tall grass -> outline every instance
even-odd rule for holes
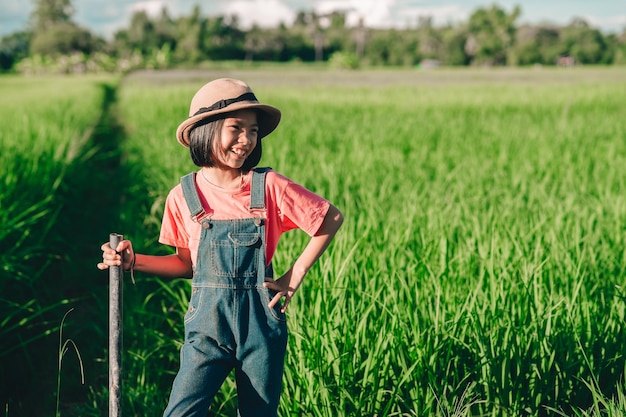
[[[65,78],[30,78],[3,75],[0,79],[0,89],[3,98],[0,104],[0,164],[4,173],[0,185],[0,302],[0,372],[3,376],[0,383],[0,399],[10,415],[53,412],[56,396],[55,387],[55,334],[68,305],[84,295],[77,291],[76,282],[63,275],[63,264],[77,262],[72,244],[73,240],[64,215],[68,213],[67,207],[82,205],[82,201],[68,200],[68,183],[76,183],[68,178],[76,175],[76,166],[88,163],[93,151],[87,150],[93,130],[101,114],[103,98],[101,83],[111,80],[106,77]],[[76,224],[85,223],[79,217],[69,220]],[[81,181],[95,185],[88,176]]]
[[[623,300],[616,289],[624,280],[624,122],[618,119],[625,86],[593,84],[572,86],[478,85],[445,88],[414,87],[304,92],[309,99],[283,104],[295,114],[286,114],[281,136],[298,152],[283,155],[283,170],[313,187],[317,186],[343,209],[348,220],[332,256],[322,261],[321,281],[311,279],[293,317],[311,315],[309,299],[328,302],[311,326],[293,325],[306,331],[304,339],[312,342],[296,351],[311,352],[310,362],[294,361],[289,368],[313,370],[314,388],[298,402],[306,413],[321,414],[335,403],[348,413],[413,413],[424,416],[434,409],[432,390],[437,398],[457,398],[469,385],[481,401],[471,408],[482,414],[513,415],[541,413],[545,405],[567,407],[586,400],[584,381],[602,373],[604,387],[611,391],[623,371]],[[323,372],[317,365],[320,357],[336,366]],[[352,404],[344,391],[366,393]],[[594,358],[585,363],[584,354]]]
[[[0,196],[0,221],[2,225],[0,240],[5,244],[1,253],[4,274],[26,280],[32,278],[34,274],[24,272],[30,258],[24,251],[33,253],[38,245],[30,241],[27,246],[22,243],[33,234],[44,235],[54,223],[55,213],[50,204],[63,179],[65,169],[87,140],[89,128],[97,118],[99,107],[98,96],[92,83],[78,83],[48,79],[28,79],[8,76],[0,78],[0,88],[4,95],[0,105],[1,115],[0,145],[2,149],[0,164],[3,168],[2,192]]]
[[[311,78],[243,71],[233,74],[251,83],[260,99],[284,109],[281,127],[265,141],[262,165],[269,165],[333,201],[343,211],[347,221],[330,250],[309,275],[289,310],[290,339],[281,410],[284,415],[491,415],[495,416],[548,415],[553,409],[567,413],[592,406],[599,393],[606,399],[623,391],[625,341],[624,316],[626,122],[621,114],[626,102],[626,83],[609,70],[581,70],[559,77],[560,72],[444,72],[437,75],[408,72],[369,72],[331,75],[332,89]],[[189,99],[208,78],[181,83],[142,84],[138,78],[124,85],[120,106],[129,123],[128,162],[141,167],[144,191],[134,194],[150,210],[126,215],[140,250],[153,250],[165,194],[192,165],[172,134],[186,113]],[[130,379],[138,375],[151,387],[140,397],[156,411],[166,403],[161,383],[166,384],[176,371],[186,300],[186,281],[152,285],[131,326],[141,327],[130,349]],[[278,271],[285,269],[307,242],[301,234],[291,233],[282,240],[275,262]],[[217,403],[218,415],[233,413],[233,385],[226,385]]]
[[[32,139],[11,146],[2,135],[2,146],[24,147],[33,161],[48,140],[38,141],[35,126],[57,142],[46,155],[68,148],[60,138],[88,137],[86,148],[76,154],[99,169],[71,169],[97,181],[96,193],[84,184],[78,192],[86,196],[76,208],[101,217],[101,206],[112,204],[119,210],[114,223],[105,224],[132,239],[138,252],[171,253],[156,244],[165,196],[182,175],[196,168],[173,136],[177,125],[186,117],[190,98],[205,81],[223,75],[248,80],[261,100],[283,109],[283,120],[277,131],[264,140],[263,165],[270,166],[333,201],[347,218],[332,246],[310,273],[288,309],[290,335],[280,415],[343,416],[423,416],[624,415],[625,328],[626,120],[626,83],[619,69],[529,70],[307,72],[301,69],[284,72],[231,70],[220,72],[134,74],[120,84],[115,115],[124,120],[125,130],[109,129],[113,120],[106,119],[98,140],[84,133],[98,113],[88,110],[98,95],[90,86],[66,86],[70,108],[43,105],[27,131]],[[161,415],[178,364],[189,286],[188,280],[164,281],[140,274],[136,286],[125,287],[123,391],[125,415]],[[1,238],[3,256],[20,260],[35,251],[39,264],[12,262],[2,273],[3,291],[12,277],[35,281],[28,288],[53,292],[49,283],[37,278],[49,256],[26,221],[49,225],[48,231],[67,225],[63,211],[48,206],[30,209],[17,230],[31,230],[19,253],[7,243],[20,240]],[[104,358],[104,320],[96,319],[72,337],[85,363],[88,402],[74,405],[74,414],[93,417],[107,414],[106,370],[92,364]],[[274,263],[278,273],[288,267],[306,244],[306,235],[292,231],[282,238]],[[80,253],[92,266],[99,243],[108,237],[87,220],[76,240],[85,246]],[[38,183],[27,175],[28,182],[0,204],[25,209],[36,206]],[[231,380],[221,389],[210,415],[235,415],[236,393]],[[106,301],[101,286],[94,285],[90,317],[106,316]],[[76,121],[77,133],[51,134],[49,128],[65,120]],[[18,330],[8,304],[0,338]],[[1,124],[15,124],[37,105],[28,103]],[[27,301],[19,305],[33,315],[45,310]],[[107,137],[115,148],[100,152]],[[124,156],[121,165],[114,161],[119,150]],[[4,165],[17,159],[2,155]]]
[[[0,196],[0,240],[1,244],[0,263],[4,266],[0,271],[0,300],[3,304],[2,329],[0,333],[3,344],[0,355],[4,355],[21,346],[9,337],[18,328],[23,328],[46,311],[47,306],[38,305],[34,292],[44,290],[36,285],[44,266],[50,259],[50,255],[60,253],[44,246],[49,232],[53,228],[62,204],[57,198],[57,193],[64,179],[67,167],[77,155],[89,137],[89,132],[100,111],[100,98],[94,81],[78,83],[74,80],[52,79],[29,79],[10,76],[0,77],[0,88],[4,94],[0,107],[0,148],[0,164],[4,171]],[[14,288],[15,283],[19,283],[21,293],[32,291],[32,296],[18,302],[8,296]],[[33,338],[47,334],[40,330]],[[23,339],[22,344],[30,342]]]

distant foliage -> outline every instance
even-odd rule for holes
[[[359,66],[359,62],[358,58],[355,54],[340,52],[336,52],[331,55],[329,62],[331,67],[339,69],[357,69]]]
[[[55,58],[80,53],[88,56],[103,53],[120,62],[107,69],[120,72],[136,68],[160,68],[193,66],[205,61],[275,61],[330,62],[331,66],[354,68],[369,66],[416,66],[424,60],[440,62],[443,66],[498,66],[557,65],[561,57],[569,57],[577,64],[623,64],[626,56],[626,30],[620,34],[604,34],[581,19],[575,19],[566,26],[517,24],[523,10],[517,5],[509,12],[496,5],[476,9],[465,22],[435,28],[430,17],[419,17],[402,29],[366,27],[362,22],[348,27],[344,10],[323,14],[301,11],[290,25],[283,23],[273,28],[242,28],[236,16],[205,16],[197,5],[188,16],[172,17],[165,7],[158,16],[151,16],[143,10],[132,13],[127,27],[115,32],[111,40],[106,41],[74,23],[72,19],[74,11],[70,0],[37,0],[30,24],[24,31],[0,39],[0,70],[21,70],[15,64],[29,55],[44,55]],[[351,62],[342,62],[347,56]]]

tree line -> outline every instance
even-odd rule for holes
[[[3,37],[0,41],[0,69],[7,71],[29,72],[48,71],[68,72],[87,71],[124,71],[139,68],[164,68],[196,65],[204,61],[235,60],[239,61],[310,62],[325,61],[337,66],[348,68],[363,66],[415,66],[420,64],[454,66],[507,66],[591,64],[618,65],[626,63],[626,27],[621,34],[605,34],[582,19],[575,19],[565,26],[549,24],[517,24],[522,9],[517,5],[510,13],[497,5],[476,9],[465,22],[436,27],[430,17],[421,17],[405,28],[370,28],[361,21],[355,26],[346,25],[346,13],[340,10],[323,15],[312,11],[300,11],[292,23],[269,28],[255,26],[243,30],[236,16],[205,16],[197,4],[189,15],[173,18],[165,7],[155,18],[144,11],[133,12],[127,27],[116,31],[109,41],[74,23],[72,0],[34,0],[35,6],[26,28]]]

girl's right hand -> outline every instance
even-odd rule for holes
[[[103,261],[97,264],[98,269],[105,270],[112,266],[118,266],[122,265],[124,270],[130,270],[133,264],[133,260],[135,259],[135,254],[130,240],[123,240],[118,244],[117,248],[111,248],[109,242],[102,244],[101,249],[103,253]]]

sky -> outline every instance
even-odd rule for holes
[[[495,3],[510,14],[516,4],[521,7],[521,16],[516,23],[553,23],[561,26],[569,23],[574,18],[584,18],[590,25],[608,33],[620,33],[626,29],[626,0],[339,0],[139,0],[72,0],[76,12],[72,19],[78,24],[108,39],[115,31],[128,26],[131,14],[137,10],[144,10],[155,15],[165,6],[172,17],[189,15],[195,4],[199,5],[203,15],[238,15],[241,28],[246,28],[254,24],[264,27],[272,27],[281,22],[289,25],[299,10],[313,11],[324,13],[340,9],[347,13],[347,24],[354,24],[362,18],[368,27],[404,27],[415,24],[420,16],[430,16],[435,26],[467,20],[472,12],[481,7],[489,7]],[[0,37],[27,27],[29,16],[34,7],[35,0],[0,0]]]

